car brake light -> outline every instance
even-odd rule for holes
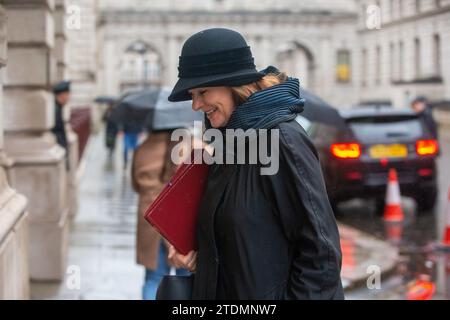
[[[361,153],[361,149],[359,144],[357,143],[340,143],[336,144],[332,144],[331,147],[331,152],[336,158],[345,159],[356,159],[360,157]]]
[[[429,155],[433,155],[437,154],[438,150],[438,142],[435,140],[418,140],[416,143],[416,151],[418,155],[423,155],[421,156]]]

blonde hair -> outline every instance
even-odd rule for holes
[[[256,92],[273,86],[285,82],[287,79],[287,75],[281,72],[279,73],[269,73],[259,80],[255,82],[248,84],[236,87],[230,87],[232,93],[232,97],[234,102],[236,106],[240,105],[248,100],[251,95]]]

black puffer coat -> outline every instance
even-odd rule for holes
[[[211,165],[205,194],[201,205],[197,230],[198,256],[193,295],[193,299],[344,299],[340,277],[341,259],[339,235],[334,215],[329,203],[316,151],[305,131],[296,121],[292,121],[279,123],[274,129],[279,129],[279,171],[274,175],[260,175],[260,165]]]

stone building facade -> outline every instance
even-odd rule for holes
[[[242,32],[252,47],[258,70],[272,64],[300,79],[302,86],[314,92],[339,108],[344,108],[363,103],[390,103],[397,107],[405,107],[415,95],[425,95],[435,101],[450,100],[450,0],[188,0],[0,0],[0,298],[29,298],[29,280],[60,280],[64,277],[70,217],[75,214],[77,205],[78,161],[76,136],[68,125],[70,171],[66,170],[65,150],[58,146],[50,130],[54,123],[52,84],[64,79],[72,80],[71,108],[90,106],[96,95],[105,94],[117,95],[133,87],[159,85],[173,86],[177,78],[177,63],[182,44],[192,34],[207,27],[228,27]],[[94,123],[102,114],[93,106]],[[68,107],[65,116],[68,121]]]
[[[92,104],[92,99],[97,95],[97,72],[98,68],[97,45],[96,46],[98,36],[96,32],[97,18],[99,9],[97,0],[66,0],[66,24],[67,44],[66,48],[67,60],[67,66],[66,75],[72,82],[72,95],[70,104],[74,107],[87,106]]]
[[[115,1],[103,2],[98,26],[99,38],[99,90],[107,94],[117,94],[127,87],[130,64],[130,48],[134,42],[144,42],[149,52],[157,56],[153,61],[148,61],[151,70],[156,70],[161,84],[171,86],[176,82],[178,58],[183,42],[192,34],[206,27],[226,27],[238,30],[243,33],[252,48],[258,70],[272,64],[294,76],[298,76],[303,86],[328,99],[332,100],[338,105],[348,102],[348,98],[352,96],[354,71],[350,66],[345,79],[338,80],[336,74],[336,63],[338,55],[344,53],[351,58],[355,53],[353,48],[356,40],[356,15],[353,1],[237,1],[231,0],[211,1],[135,1],[129,2]],[[144,56],[137,57],[135,65],[136,83],[142,76],[142,67],[147,60]],[[141,80],[152,82],[151,77]]]
[[[8,58],[4,81],[4,111],[7,116],[4,123],[5,136],[4,143],[5,150],[12,161],[10,180],[11,185],[27,197],[31,208],[29,218],[30,258],[30,275],[33,280],[55,280],[63,277],[69,225],[66,180],[65,150],[56,144],[55,138],[50,131],[54,124],[54,102],[50,86],[58,80],[56,72],[57,58],[55,54],[55,1],[34,0],[32,1],[3,1],[8,16],[7,25],[8,34],[7,38]]]
[[[29,267],[28,263],[29,259],[28,255],[29,251],[28,234],[28,214],[26,210],[27,201],[25,197],[10,187],[10,179],[12,172],[13,161],[4,150],[4,130],[3,126],[5,115],[3,97],[3,87],[4,69],[7,63],[7,11],[0,1],[0,300],[5,299],[25,299],[29,298]]]
[[[2,99],[0,103],[0,157],[0,298],[12,298],[25,299],[29,297],[29,280],[62,280],[66,270],[68,235],[70,224],[70,214],[76,208],[77,198],[77,186],[70,177],[74,175],[78,164],[77,149],[77,139],[68,126],[68,137],[69,145],[67,159],[71,170],[67,170],[66,151],[57,144],[54,136],[50,131],[54,124],[54,99],[51,86],[67,77],[67,66],[66,51],[67,37],[65,28],[66,0],[0,0],[0,70],[2,77]]]
[[[357,78],[355,85],[355,90],[358,94],[357,100],[363,102],[388,101],[397,107],[406,107],[413,98],[418,95],[424,95],[435,101],[450,100],[450,0],[382,0],[376,1],[364,0],[359,2],[358,40],[355,48],[356,54]],[[371,21],[379,13],[379,26],[371,26]]]
[[[123,1],[111,0],[100,3],[101,16],[98,26],[99,62],[98,87],[101,92],[116,94],[127,87],[129,70],[134,65],[129,62],[129,46],[135,41],[144,42],[150,51],[158,54],[157,67],[161,84],[172,86],[176,80],[178,56],[183,42],[190,35],[204,28],[221,26],[236,29],[243,33],[252,47],[258,69],[273,63],[292,75],[300,77],[302,86],[313,91],[340,108],[366,103],[389,103],[397,107],[404,107],[417,95],[426,95],[432,100],[450,100],[450,64],[449,60],[450,14],[450,0],[348,0],[332,1],[328,0],[312,1],[197,0],[183,1],[167,0],[143,1]],[[135,82],[140,83],[144,59],[139,57],[134,64]],[[379,26],[370,26],[372,19],[379,20]]]

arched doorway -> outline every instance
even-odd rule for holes
[[[147,88],[151,86],[161,86],[161,57],[158,51],[146,42],[140,40],[136,40],[127,46],[122,56],[119,64],[120,74],[120,88],[121,92],[128,90]]]

